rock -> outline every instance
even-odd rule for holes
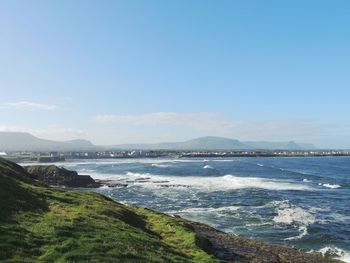
[[[124,188],[128,186],[128,184],[118,183],[114,183],[116,184],[109,184],[106,186],[113,188]]]
[[[341,261],[329,259],[324,257],[320,254],[314,253],[307,253],[283,246],[279,245],[275,245],[253,240],[247,238],[226,233],[215,229],[209,226],[200,223],[190,222],[196,234],[196,242],[206,251],[213,254],[218,258],[226,262],[243,263],[322,263],[341,262]]]
[[[139,177],[141,178],[137,178],[133,180],[127,180],[126,183],[146,183],[150,182],[150,179],[152,178],[148,177]]]
[[[102,185],[109,186],[107,187],[114,188],[123,188],[128,186],[128,184],[124,183],[116,183],[115,180],[96,180],[96,182],[100,183]]]
[[[151,181],[148,180],[135,180],[135,183],[147,183]]]
[[[188,188],[192,187],[188,185],[174,184],[162,184],[157,186],[162,187],[169,188],[174,187],[181,187]]]
[[[78,175],[78,173],[74,171],[66,170],[68,169],[58,167],[54,165],[46,166],[34,165],[36,166],[26,166],[25,169],[33,178],[52,186],[76,187],[91,188],[96,188],[102,185],[94,180],[94,179],[87,175]]]
[[[166,183],[170,183],[169,182],[168,180],[155,180],[151,182],[153,183],[157,183],[155,184],[164,183],[162,184]]]

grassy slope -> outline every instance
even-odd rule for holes
[[[184,220],[168,216],[145,209],[124,206],[96,193],[85,193],[69,190],[50,188],[31,179],[21,167],[0,158],[0,261],[15,262],[194,262],[216,262],[217,260],[196,245],[196,237],[190,225]]]

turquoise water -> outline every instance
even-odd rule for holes
[[[76,170],[81,174],[88,174],[98,179],[109,179],[119,183],[128,183],[128,188],[113,188],[103,187],[95,190],[121,202],[146,207],[167,213],[202,222],[222,230],[260,240],[292,246],[308,251],[317,251],[350,262],[350,157],[290,158],[253,158],[165,159],[134,159],[88,160],[60,164],[69,169]]]

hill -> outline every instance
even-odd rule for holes
[[[218,262],[215,258],[196,245],[196,236],[189,224],[182,220],[140,208],[127,207],[99,194],[74,191],[48,187],[32,179],[23,168],[0,158],[0,261],[25,262],[189,262],[193,261],[202,262]]]
[[[115,148],[124,149],[140,149],[151,150],[149,149],[158,150],[250,150],[254,149],[269,150],[274,150],[278,149],[283,150],[304,150],[316,149],[316,147],[311,144],[300,144],[293,141],[287,142],[267,142],[269,141],[257,142],[251,141],[243,142],[233,139],[221,137],[208,136],[206,137],[202,137],[182,142],[175,142],[152,144],[130,144],[116,145]]]
[[[190,140],[182,142],[174,142],[151,144],[131,144],[117,145],[116,148],[129,149],[143,149],[166,150],[217,150],[240,149],[245,149],[250,147],[244,144],[237,140],[219,137],[207,136],[208,137],[203,137]]]
[[[279,142],[259,141],[245,141],[244,143],[250,146],[251,148],[256,149],[276,150],[313,150],[317,149],[313,144],[301,143],[296,143],[295,141],[283,142]]]
[[[18,132],[0,132],[0,151],[62,151],[87,150],[91,150],[97,147],[87,140],[85,140],[57,141],[46,140],[38,138],[28,133]]]
[[[254,149],[267,150],[273,150],[277,149],[282,150],[307,150],[316,149],[316,147],[311,144],[307,144],[297,143],[293,141],[285,142],[272,142],[264,141],[258,142],[252,141],[242,142],[238,140],[228,138],[211,136],[203,137],[181,142],[173,142],[150,144],[124,144],[112,146],[97,146],[86,140],[56,141],[46,140],[38,138],[28,133],[14,132],[0,132],[0,151],[66,151],[95,150],[118,149],[122,149],[127,150],[131,149],[150,150],[228,150],[250,150]]]
[[[255,262],[259,263],[266,262],[306,262],[315,263],[340,262],[324,258],[316,254],[307,254],[290,248],[258,242],[241,237],[230,235],[216,230],[208,226],[163,214],[147,209],[128,206],[123,205],[97,193],[76,191],[49,187],[37,181],[20,166],[0,158],[0,262],[7,262]]]

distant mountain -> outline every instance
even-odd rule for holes
[[[260,141],[245,141],[244,143],[250,146],[254,149],[259,149],[274,150],[278,149],[297,150],[312,150],[317,149],[313,144],[299,143],[293,142],[295,141],[283,142],[278,142]]]
[[[182,142],[174,142],[151,144],[131,144],[117,145],[116,148],[129,149],[142,149],[165,150],[218,150],[241,149],[246,149],[248,146],[240,142],[241,141],[226,138],[209,136],[207,137],[203,137]]]
[[[97,148],[92,143],[86,140],[55,141],[47,140],[38,138],[28,133],[18,132],[0,132],[0,151],[35,151],[62,151],[85,150],[89,150]]]
[[[91,150],[116,149],[121,149],[128,150],[132,149],[149,150],[250,150],[254,149],[269,150],[279,149],[282,150],[307,150],[316,149],[315,145],[297,143],[293,141],[285,142],[274,142],[260,141],[256,142],[252,141],[242,142],[238,140],[220,137],[216,137],[212,136],[202,137],[182,142],[172,142],[152,144],[126,144],[111,146],[97,146],[86,140],[55,141],[42,139],[36,137],[28,133],[18,132],[0,132],[0,151],[68,151]]]
[[[316,149],[315,145],[309,144],[300,144],[293,141],[285,142],[270,142],[264,141],[258,142],[250,141],[246,142],[242,142],[238,140],[220,137],[207,136],[182,142],[156,143],[158,144],[128,144],[116,145],[115,148],[124,149],[128,149],[161,150],[159,149],[168,150],[249,150],[253,149],[270,150],[280,149],[283,150],[307,150]]]

